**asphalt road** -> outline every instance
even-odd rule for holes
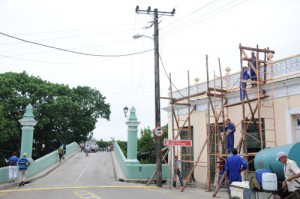
[[[178,189],[169,189],[168,186],[161,188],[154,186],[145,186],[144,184],[123,182],[116,181],[115,179],[111,153],[107,152],[99,152],[97,153],[90,153],[87,158],[84,153],[77,153],[76,155],[62,163],[62,165],[43,178],[28,184],[23,187],[16,187],[4,190],[0,190],[0,199],[117,199],[122,198],[127,199],[151,199],[155,198],[164,199],[187,199],[212,198],[212,194],[196,188],[188,189],[181,193]],[[223,198],[228,198],[223,195]]]

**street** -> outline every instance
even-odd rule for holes
[[[111,153],[107,152],[100,152],[96,153],[90,153],[87,158],[84,153],[78,153],[71,158],[61,163],[62,165],[43,178],[28,184],[23,187],[16,187],[4,190],[0,190],[0,199],[51,199],[55,198],[74,199],[114,199],[119,198],[142,199],[151,199],[156,198],[167,199],[171,198],[180,199],[212,198],[212,192],[207,192],[198,188],[187,188],[184,192],[180,192],[179,189],[169,189],[168,185],[164,185],[163,188],[159,188],[154,185],[145,186],[145,184],[122,182],[115,180]],[[227,196],[223,193],[219,193],[223,196]]]

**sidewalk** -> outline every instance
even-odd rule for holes
[[[53,171],[57,168],[64,164],[65,162],[74,156],[74,155],[78,153],[76,152],[71,155],[66,157],[62,162],[59,162],[44,170],[40,172],[35,175],[30,177],[26,177],[25,182],[25,184],[27,184],[35,181],[44,177]],[[19,183],[19,179],[17,179],[16,182],[12,183],[4,183],[0,184],[0,190],[8,189],[14,187],[18,187]]]

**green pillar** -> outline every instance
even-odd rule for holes
[[[137,159],[137,139],[138,125],[141,123],[137,121],[137,118],[135,113],[136,111],[134,107],[133,106],[130,110],[130,113],[128,121],[126,123],[128,127],[128,131],[127,148],[127,158],[126,163],[131,164],[138,164],[139,162]]]
[[[30,104],[26,106],[26,111],[22,119],[20,120],[19,121],[22,126],[22,133],[21,146],[21,150],[20,157],[22,157],[24,153],[27,153],[27,157],[28,159],[32,159],[32,152],[33,134],[34,126],[35,126],[37,122],[34,120],[33,109],[32,105]]]

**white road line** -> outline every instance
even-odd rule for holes
[[[91,158],[90,157],[88,162],[82,171],[79,176],[74,182],[74,183],[78,182],[78,181],[82,176],[85,171],[89,165],[91,161],[93,158],[92,157],[94,156],[90,156]]]

